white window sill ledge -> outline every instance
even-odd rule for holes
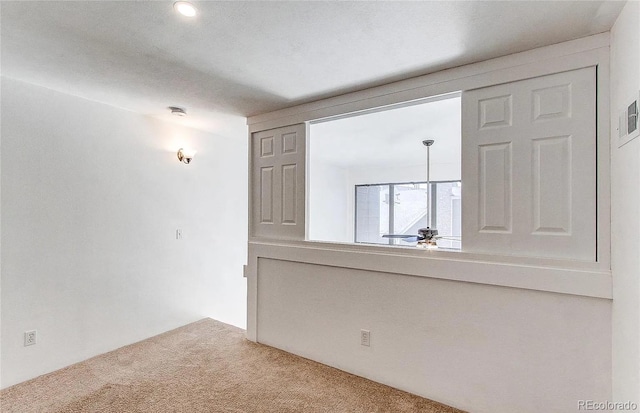
[[[439,250],[431,250],[399,246],[382,246],[334,243],[313,241],[300,241],[251,238],[249,242],[249,259],[248,276],[256,275],[258,258],[263,258],[312,264],[423,277],[559,293],[608,299],[612,299],[612,282],[610,270],[601,263],[527,257],[506,256]]]

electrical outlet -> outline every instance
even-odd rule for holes
[[[369,347],[370,345],[370,332],[371,331],[362,329],[360,332],[361,334],[361,345]]]
[[[33,331],[28,331],[24,333],[24,347],[34,345],[37,343],[37,331],[35,330],[31,330]]]
[[[176,240],[182,240],[183,236],[182,229],[176,229]]]

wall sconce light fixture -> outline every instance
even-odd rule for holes
[[[196,152],[197,151],[191,151],[180,148],[177,153],[177,156],[180,162],[182,162],[186,164],[189,164],[192,160]]]

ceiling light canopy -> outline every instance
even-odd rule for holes
[[[189,2],[185,1],[178,1],[174,3],[174,10],[186,17],[195,17],[197,13],[197,10],[194,5]]]
[[[171,107],[168,108],[171,112],[172,115],[183,117],[187,115],[186,111],[184,108],[171,106]]]

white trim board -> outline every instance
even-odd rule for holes
[[[408,248],[399,248],[377,247],[375,251],[355,245],[354,248],[343,248],[347,245],[314,242],[306,243],[293,241],[263,242],[251,241],[249,245],[249,279],[257,275],[257,266],[259,258],[266,258],[278,260],[345,268],[390,273],[406,276],[416,276],[501,286],[607,299],[612,299],[611,271],[602,271],[576,261],[548,260],[530,260],[520,257],[502,257],[507,258],[499,261],[496,256],[453,252],[421,250]]]

